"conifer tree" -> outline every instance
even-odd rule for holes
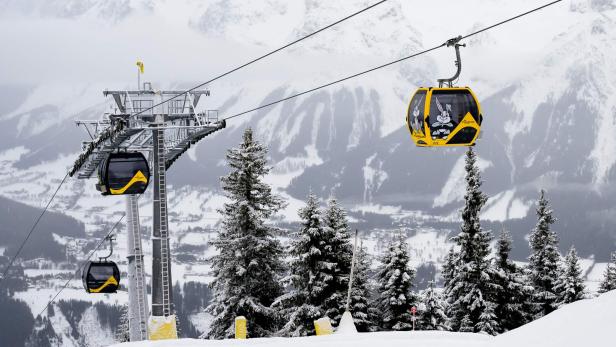
[[[416,298],[412,291],[413,282],[415,277],[415,270],[410,267],[407,245],[401,234],[393,240],[389,245],[387,251],[381,259],[381,263],[378,275],[379,288],[378,297],[378,309],[380,313],[380,328],[384,330],[412,330],[412,316],[409,310],[412,306],[416,305]]]
[[[316,195],[310,194],[305,207],[299,209],[299,215],[301,219],[301,227],[291,245],[289,254],[292,258],[290,265],[290,275],[287,279],[293,289],[276,300],[276,306],[282,307],[286,322],[279,334],[286,336],[301,336],[314,335],[314,321],[324,316],[323,303],[331,292],[333,277],[330,271],[334,265],[326,260],[325,253],[330,250],[324,248],[327,243],[323,228],[322,219]]]
[[[446,315],[444,302],[440,294],[435,291],[434,285],[434,281],[430,281],[426,290],[422,294],[422,303],[419,308],[420,315],[418,325],[421,330],[436,330],[449,331],[450,329],[448,322],[448,318]]]
[[[460,249],[455,254],[453,264],[457,264],[451,279],[447,281],[446,294],[449,302],[448,313],[452,329],[457,331],[482,332],[492,334],[499,329],[493,317],[494,304],[491,300],[494,290],[492,283],[494,275],[489,259],[491,236],[490,232],[482,230],[479,217],[481,209],[487,201],[487,197],[481,190],[482,183],[479,170],[476,161],[476,155],[470,147],[466,153],[465,169],[466,173],[465,179],[467,186],[464,198],[465,205],[462,211],[462,224],[459,234],[452,239]]]
[[[481,313],[479,317],[479,322],[475,326],[475,330],[482,333],[490,335],[497,335],[500,328],[497,319],[496,315],[494,312],[494,304],[489,301],[485,303],[486,307]]]
[[[243,135],[243,140],[239,147],[228,150],[226,157],[231,171],[228,175],[221,178],[222,186],[226,196],[230,201],[219,211],[223,216],[221,229],[217,238],[212,243],[219,253],[210,259],[215,279],[212,284],[213,296],[212,303],[205,309],[214,316],[210,329],[206,336],[209,338],[220,339],[234,336],[234,321],[236,316],[246,316],[249,329],[248,333],[250,337],[271,336],[277,329],[277,313],[271,306],[275,298],[283,292],[278,278],[282,270],[282,246],[274,236],[275,230],[264,223],[283,206],[282,200],[272,193],[271,187],[262,180],[270,171],[266,159],[267,149],[253,138],[252,130],[248,127]]]
[[[495,287],[495,294],[494,298],[495,304],[494,312],[500,327],[499,333],[514,329],[524,324],[529,321],[529,311],[532,311],[532,305],[530,302],[532,294],[532,287],[527,285],[527,279],[522,269],[509,259],[512,240],[510,235],[507,231],[503,230],[497,242],[497,250],[495,262],[495,275],[494,279]]]
[[[575,248],[572,246],[565,258],[562,272],[558,282],[554,289],[559,296],[558,305],[568,304],[585,298],[585,286],[582,277],[582,272],[579,264],[579,260]]]
[[[458,261],[458,254],[452,246],[449,251],[444,261],[441,276],[443,277],[444,287],[447,288],[450,286],[451,282],[455,277],[459,266]]]
[[[607,265],[606,269],[604,273],[604,277],[600,284],[598,292],[603,293],[616,289],[616,252],[611,253],[611,261]]]
[[[25,347],[46,347],[63,346],[64,342],[60,333],[56,332],[49,318],[45,317],[37,316],[34,325],[32,332],[24,344]]]
[[[120,343],[123,342],[128,342],[130,341],[129,318],[128,313],[129,309],[128,308],[128,304],[121,306],[121,314],[118,325],[115,332],[115,341]]]
[[[328,200],[327,207],[323,214],[324,250],[323,259],[333,266],[327,271],[333,278],[329,287],[327,297],[322,305],[326,316],[330,318],[334,326],[337,326],[345,309],[351,265],[352,253],[352,246],[350,240],[350,233],[346,213],[343,208],[339,205],[336,199],[332,197]]]
[[[351,312],[355,325],[358,332],[366,332],[374,330],[374,324],[372,318],[376,313],[370,301],[370,291],[368,278],[370,267],[370,257],[365,247],[361,246],[355,251],[357,252],[356,256],[353,282],[350,299],[349,310]]]
[[[558,250],[558,239],[555,232],[551,230],[551,226],[556,220],[552,214],[553,212],[545,195],[545,191],[541,190],[538,206],[536,212],[538,221],[530,236],[531,255],[529,259],[530,280],[534,288],[533,300],[537,306],[537,312],[534,313],[537,318],[545,315],[553,311],[557,308],[558,295],[556,294],[555,287],[558,281],[560,270],[559,266],[560,254]]]

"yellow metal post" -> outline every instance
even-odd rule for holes
[[[333,333],[333,328],[330,321],[328,317],[324,317],[314,321],[315,331],[317,336],[328,335]]]
[[[149,338],[151,340],[158,340],[177,339],[176,317],[174,314],[169,316],[150,316],[149,329],[150,333]]]
[[[239,316],[235,318],[235,338],[238,339],[246,339],[247,337],[247,321],[245,317],[243,316]]]

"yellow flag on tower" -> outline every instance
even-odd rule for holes
[[[141,61],[137,61],[136,64],[138,66],[140,73],[144,73],[144,63]]]

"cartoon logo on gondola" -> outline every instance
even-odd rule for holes
[[[451,104],[445,104],[445,110],[442,106],[437,97],[435,97],[436,105],[440,112],[436,117],[437,121],[431,125],[432,131],[431,131],[433,139],[445,139],[451,132],[454,126],[451,120],[452,107]]]
[[[418,135],[423,136],[423,119],[420,119],[421,112],[419,108],[424,98],[423,95],[420,100],[416,101],[414,106],[413,109],[412,115],[413,117],[411,123],[411,127],[414,133]]]

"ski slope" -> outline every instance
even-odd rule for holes
[[[430,331],[402,332],[389,332],[344,334],[295,338],[271,338],[249,339],[245,341],[231,340],[205,340],[187,339],[164,341],[148,341],[113,345],[117,347],[202,347],[213,346],[218,347],[239,346],[298,347],[370,347],[376,346],[401,347],[415,346],[422,347],[460,347],[464,346],[487,347],[550,347],[609,346],[613,344],[614,338],[613,329],[616,325],[616,290],[594,299],[584,300],[565,306],[553,313],[517,329],[496,337],[479,334]]]
[[[616,290],[604,294],[595,299],[583,300],[567,305],[552,313],[542,318],[495,338],[494,343],[488,345],[500,347],[553,347],[584,346],[589,347],[614,346],[614,327],[616,327]]]

